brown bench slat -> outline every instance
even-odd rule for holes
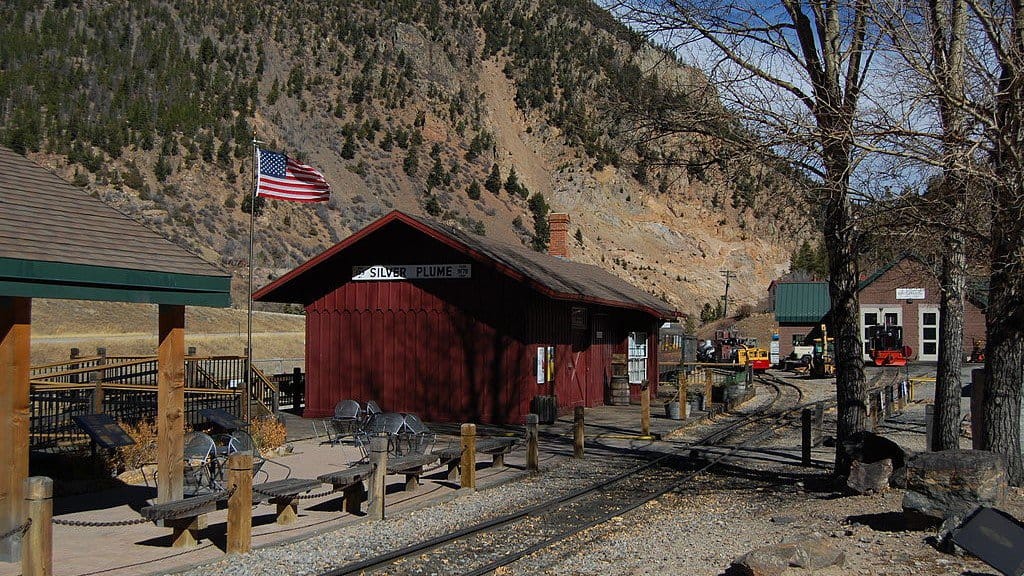
[[[321,483],[332,484],[336,488],[364,480],[369,477],[372,472],[372,467],[368,464],[362,464],[346,469],[328,473],[319,476],[318,479]]]
[[[476,441],[476,452],[484,454],[492,455],[496,453],[508,453],[513,449],[518,441],[516,438],[488,438]],[[461,446],[452,447],[440,450],[434,452],[440,459],[445,461],[460,457],[462,452]]]
[[[277,498],[284,499],[292,499],[298,495],[315,489],[324,483],[318,480],[293,478],[264,483],[253,486],[253,502],[261,502]]]
[[[163,503],[154,504],[141,509],[140,513],[144,518],[155,521],[175,519],[194,516],[215,510],[217,502],[227,499],[227,492],[219,492]]]

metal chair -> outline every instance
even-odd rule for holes
[[[379,414],[384,413],[377,403],[373,399],[366,402],[364,410],[364,416],[366,420],[373,416]]]
[[[269,481],[269,473],[262,468],[267,462],[285,469],[286,473],[284,478],[289,478],[291,471],[289,466],[273,460],[269,460],[261,455],[258,447],[250,434],[243,430],[236,430],[226,437],[226,444],[223,451],[225,457],[238,452],[247,451],[251,452],[253,457],[253,475],[254,479],[262,472],[265,477],[265,481]]]
[[[203,432],[191,432],[184,437],[184,493],[191,496],[218,491],[221,487],[216,480],[221,474],[221,466],[217,456],[216,446],[213,438]]]
[[[370,417],[365,430],[369,435],[385,434],[388,438],[388,451],[393,455],[398,456],[412,454],[423,454],[435,440],[435,434],[429,430],[415,414],[399,413],[381,413]]]
[[[361,418],[362,411],[359,403],[353,400],[343,400],[336,405],[333,417],[325,425],[330,427],[328,434],[329,439],[332,444],[339,444],[346,438],[351,438],[362,426],[363,422]]]

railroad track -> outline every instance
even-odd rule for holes
[[[340,576],[352,574],[438,574],[472,576],[487,574],[590,528],[627,513],[652,500],[681,487],[698,475],[725,459],[771,435],[777,427],[787,425],[793,413],[802,409],[803,392],[798,387],[778,379],[762,377],[761,383],[775,390],[774,398],[752,413],[717,426],[715,430],[694,442],[673,447],[670,453],[641,453],[632,458],[614,458],[607,463],[616,470],[623,470],[577,490],[508,514],[381,555],[324,572],[321,576]],[[691,449],[723,444],[730,439],[730,449],[720,454],[708,455],[698,462],[687,456]]]

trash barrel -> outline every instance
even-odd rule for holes
[[[630,392],[629,379],[628,375],[612,375],[609,386],[609,395],[608,404],[614,406],[622,406],[630,404]]]

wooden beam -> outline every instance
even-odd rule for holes
[[[24,520],[24,484],[28,476],[29,432],[29,387],[31,298],[0,296],[0,534],[20,525]],[[0,561],[15,562],[20,560],[20,542],[17,538],[0,541]]]
[[[159,305],[158,384],[158,503],[183,499],[184,439],[184,339],[185,307],[180,305]]]

